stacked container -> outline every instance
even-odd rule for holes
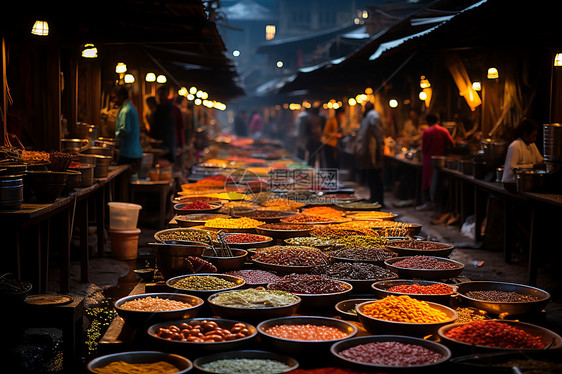
[[[123,260],[131,260],[137,258],[138,241],[141,230],[137,226],[139,212],[142,207],[136,204],[121,202],[109,202],[110,228],[109,232],[110,234],[112,257]]]

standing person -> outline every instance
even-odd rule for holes
[[[382,124],[380,116],[375,110],[372,102],[366,102],[364,110],[364,115],[359,129],[354,147],[354,152],[358,169],[362,170],[370,190],[370,202],[377,202],[384,206],[383,174],[384,158],[384,138]]]
[[[454,146],[454,141],[447,129],[439,124],[440,120],[438,114],[430,113],[426,115],[426,120],[428,127],[422,132],[422,190],[424,199],[424,203],[416,208],[418,210],[425,210],[432,209],[434,204],[434,200],[436,196],[435,191],[439,187],[438,176],[438,172],[434,170],[432,162],[432,156],[444,156],[448,147]]]
[[[294,153],[298,159],[304,161],[306,156],[306,130],[309,126],[308,124],[309,114],[307,110],[302,110],[297,116],[293,130],[292,135],[294,142]]]
[[[308,156],[307,161],[310,166],[314,168],[322,165],[321,157],[322,137],[326,121],[325,117],[321,115],[318,107],[313,106],[310,109],[308,117],[307,126],[305,130],[306,137],[307,139],[306,148]]]
[[[128,90],[123,86],[116,86],[111,93],[112,100],[120,107],[116,118],[115,137],[117,141],[117,146],[119,150],[119,157],[118,164],[123,165],[127,164],[131,166],[133,175],[138,172],[142,158],[143,152],[140,140],[140,126],[137,111],[130,101]]]
[[[250,125],[250,133],[252,137],[259,138],[263,129],[264,124],[261,116],[256,109],[252,113]]]
[[[173,163],[175,161],[176,151],[176,134],[175,107],[168,97],[169,90],[164,85],[157,88],[157,94],[156,98],[158,103],[154,117],[154,125],[151,131],[150,136],[155,139],[163,141],[163,147],[166,148],[167,152],[164,157]]]
[[[246,111],[244,110],[240,110],[236,116],[234,120],[234,131],[235,135],[242,137],[247,137],[248,135],[248,128],[247,124]]]
[[[545,165],[543,156],[540,153],[535,143],[537,138],[540,127],[539,123],[527,118],[523,118],[516,129],[515,138],[510,144],[507,151],[503,174],[502,178],[502,182],[511,183],[515,182],[514,168],[543,168]]]
[[[334,116],[328,119],[324,128],[322,141],[324,144],[326,167],[333,169],[338,167],[338,140],[342,137],[341,128],[345,115],[345,111],[343,107],[338,107],[335,111]]]
[[[148,108],[148,110],[144,115],[144,129],[146,134],[150,133],[152,127],[154,123],[154,117],[157,106],[156,96],[148,96],[145,101]]]

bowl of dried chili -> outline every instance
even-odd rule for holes
[[[472,353],[476,351],[482,352],[487,351],[510,350],[516,351],[554,349],[558,349],[562,347],[562,339],[559,335],[552,331],[537,325],[518,321],[508,320],[485,320],[463,323],[456,323],[445,325],[438,330],[438,335],[440,339],[456,353]]]
[[[197,213],[209,213],[219,211],[222,207],[222,202],[209,202],[201,200],[196,200],[190,202],[174,204],[173,208],[176,214],[183,215]]]

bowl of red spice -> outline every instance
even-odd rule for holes
[[[415,256],[397,257],[385,260],[384,263],[388,269],[397,273],[400,278],[411,279],[416,279],[433,280],[453,278],[461,274],[465,265],[457,261],[445,258],[421,255]]]
[[[397,279],[395,280],[383,280],[372,283],[371,287],[375,294],[379,298],[383,298],[390,295],[407,295],[415,299],[434,302],[449,306],[451,301],[451,297],[455,294],[456,286],[434,281],[418,280]]]
[[[226,243],[233,248],[247,249],[252,248],[261,248],[269,246],[273,243],[273,238],[269,236],[247,233],[226,233],[225,236]]]
[[[511,350],[523,351],[531,350],[557,349],[562,347],[562,339],[559,335],[552,331],[537,325],[518,321],[508,320],[484,320],[482,321],[474,321],[466,323],[454,323],[441,327],[438,331],[439,338],[456,353],[466,353],[490,351]]]
[[[355,337],[338,342],[331,346],[330,351],[335,358],[344,365],[362,372],[382,371],[386,372],[390,371],[395,372],[401,369],[410,372],[416,372],[423,369],[433,369],[449,360],[452,352],[444,345],[428,340],[413,337],[396,335],[378,335],[376,336],[367,336]]]
[[[279,318],[269,319],[258,324],[256,328],[263,342],[268,345],[275,351],[301,356],[312,354],[310,352],[327,351],[331,345],[340,341],[351,338],[357,334],[357,327],[351,323],[340,319],[315,316],[289,316]]]
[[[173,208],[176,214],[183,215],[197,213],[209,213],[219,211],[222,207],[222,202],[210,202],[202,200],[197,200],[189,202],[174,204]]]

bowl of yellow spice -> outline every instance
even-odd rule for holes
[[[369,301],[356,305],[356,309],[359,321],[370,334],[379,334],[390,333],[401,335],[420,337],[436,333],[438,329],[442,326],[455,322],[458,316],[455,310],[443,305],[437,303],[414,299],[409,296],[403,295],[397,296],[391,295],[379,300],[373,301]]]

